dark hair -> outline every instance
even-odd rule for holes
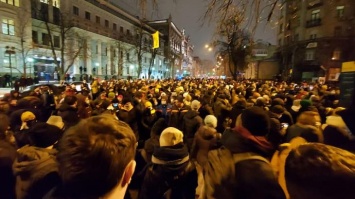
[[[66,97],[65,95],[64,102],[65,103],[71,106],[72,105],[74,105],[77,101],[77,97],[75,96],[67,95]]]
[[[108,193],[118,184],[122,177],[125,169],[129,162],[134,160],[136,147],[136,138],[131,128],[126,123],[117,120],[110,115],[105,114],[96,116],[83,120],[78,124],[67,131],[59,143],[58,153],[57,157],[59,165],[59,172],[65,189],[72,195],[76,197],[90,198],[94,196],[100,197]]]
[[[355,189],[351,186],[355,184],[355,155],[347,151],[327,145],[318,143],[311,143],[302,145],[297,148],[292,150],[286,159],[285,168],[285,176],[287,187],[291,198],[298,199],[300,198],[305,199],[323,199],[352,198],[355,194]]]

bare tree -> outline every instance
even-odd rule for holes
[[[113,66],[116,67],[117,71],[116,72],[118,76],[122,76],[123,70],[123,55],[126,50],[125,46],[124,46],[122,41],[118,40],[116,40],[114,47],[116,47],[118,50],[117,62],[117,66]]]
[[[144,22],[142,21],[140,21],[140,25],[135,27],[136,36],[131,36],[132,43],[134,52],[136,56],[137,70],[136,69],[138,77],[139,77],[142,72],[143,68],[143,60],[144,54],[150,53],[154,54],[154,51],[150,52],[151,44],[151,34],[146,31],[144,26],[145,26]]]
[[[152,57],[151,57],[148,69],[148,79],[150,79],[152,72],[152,68],[154,64],[154,61],[158,51],[158,49],[151,49],[151,53]]]
[[[21,71],[16,68],[26,79],[27,73],[27,68],[28,59],[27,59],[29,54],[36,46],[34,42],[32,41],[31,32],[30,33],[29,28],[32,24],[31,23],[31,16],[30,18],[31,11],[26,9],[26,7],[20,7],[17,16],[17,22],[16,31],[15,29],[16,34],[19,38],[20,42],[20,47],[18,50],[21,56],[22,66],[23,66],[22,71]]]
[[[59,72],[61,79],[64,80],[66,74],[74,63],[76,59],[80,54],[84,47],[86,41],[85,37],[81,36],[79,33],[74,30],[74,25],[73,21],[70,16],[70,14],[62,12],[60,9],[54,8],[54,16],[53,20],[50,19],[48,11],[48,4],[40,3],[36,0],[32,0],[32,12],[36,12],[36,13],[40,19],[44,24],[48,35],[46,39],[48,39],[49,46],[53,56],[54,62]],[[56,33],[59,34],[59,41],[55,41],[54,37]],[[61,58],[59,62],[58,58]],[[59,51],[59,54],[56,52]]]
[[[294,1],[296,0],[208,0],[208,3],[206,11],[203,17],[203,21],[206,22],[216,21],[218,25],[222,21],[227,20],[228,16],[228,13],[236,7],[241,7],[247,12],[244,12],[244,25],[243,29],[248,30],[251,34],[251,36],[254,36],[257,27],[262,21],[271,22],[273,18],[276,9],[283,6],[287,2]]]
[[[227,61],[229,70],[235,80],[238,76],[239,72],[243,71],[247,68],[248,56],[250,55],[252,43],[251,35],[247,31],[242,29],[241,27],[244,20],[245,9],[242,7],[237,7],[231,4],[228,13],[223,14],[224,20],[220,21],[217,27],[214,44],[218,49],[217,53],[221,56]]]

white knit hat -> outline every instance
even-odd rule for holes
[[[169,127],[165,129],[160,136],[159,142],[161,147],[169,146],[173,146],[179,143],[183,142],[183,133],[179,130],[177,128],[171,127]]]
[[[207,115],[204,120],[205,125],[215,128],[217,127],[217,118],[213,115]]]

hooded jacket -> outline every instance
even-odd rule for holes
[[[199,112],[192,110],[190,110],[184,115],[183,120],[183,129],[184,137],[188,139],[193,139],[195,134],[199,128],[203,123],[203,119],[199,116]]]
[[[232,129],[234,130],[225,132],[222,137],[222,141],[223,147],[219,149],[210,151],[208,155],[208,163],[204,165],[205,181],[205,192],[204,198],[229,199],[239,198],[248,199],[258,199],[262,198],[273,199],[284,199],[285,195],[277,180],[272,168],[271,165],[263,161],[252,159],[242,161],[235,163],[233,160],[233,154],[244,153],[252,153],[264,157],[271,157],[274,150],[272,146],[266,139],[259,136],[253,136],[245,129]]]
[[[16,191],[17,199],[37,198],[41,198],[50,190],[60,182],[57,164],[55,158],[57,151],[53,149],[49,149],[39,148],[31,146],[24,146],[18,150],[18,156],[15,161],[13,165],[13,170],[16,177]]]
[[[141,190],[139,194],[139,199],[163,198],[178,199],[188,199],[195,198],[195,190],[197,186],[197,173],[195,167],[189,159],[187,147],[182,143],[176,145],[169,147],[159,147],[155,148],[152,160],[153,164],[148,167],[144,178]]]

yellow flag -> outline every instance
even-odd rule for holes
[[[153,35],[152,33],[153,41],[153,49],[159,48],[159,31],[156,31]]]

